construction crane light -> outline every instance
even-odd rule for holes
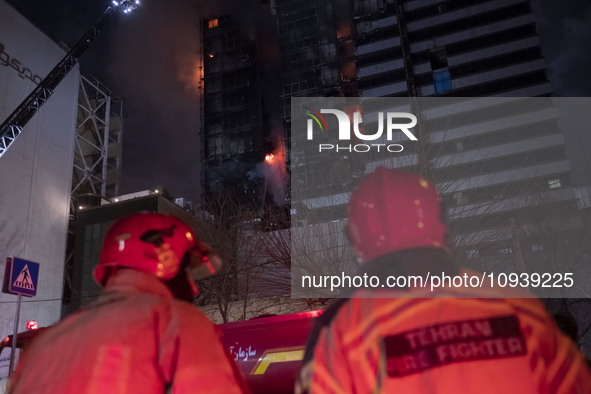
[[[140,4],[140,0],[125,0],[121,1],[113,0],[113,5],[120,11],[125,14],[127,14],[135,10]]]

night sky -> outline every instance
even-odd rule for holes
[[[256,24],[264,22],[266,17],[258,12],[255,0],[221,0],[216,2],[192,0],[143,0],[143,5],[131,15],[117,15],[82,57],[80,63],[84,76],[95,77],[111,89],[114,95],[122,98],[124,105],[123,175],[120,194],[163,186],[175,197],[184,197],[192,201],[199,197],[199,104],[196,80],[196,71],[199,47],[198,36],[198,20],[223,13],[239,15],[246,33]],[[556,96],[591,96],[591,3],[587,0],[574,0],[563,2],[552,0],[531,0],[538,19],[538,27],[546,60],[549,65]],[[16,9],[53,40],[73,46],[76,42],[110,4],[108,0],[6,0]],[[591,133],[566,133],[567,141],[578,149],[570,153],[574,160],[584,162],[584,156],[591,156]],[[587,170],[577,175],[579,183],[591,183],[591,173]]]

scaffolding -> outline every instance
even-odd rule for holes
[[[78,107],[75,138],[75,148],[72,183],[72,204],[78,203],[81,195],[90,193],[105,198],[112,197],[118,195],[121,165],[122,119],[122,103],[120,99],[112,96],[110,91],[96,79],[91,79],[80,76]]]

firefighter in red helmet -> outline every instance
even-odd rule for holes
[[[310,336],[296,387],[296,393],[432,393],[436,394],[467,393],[529,393],[591,393],[591,376],[581,355],[570,340],[562,335],[540,302],[520,290],[485,287],[444,287],[433,293],[429,288],[409,284],[402,288],[372,288],[358,289],[348,298],[341,298],[318,318]],[[402,170],[380,167],[361,182],[352,193],[348,207],[348,233],[361,271],[382,276],[426,277],[443,273],[455,277],[472,271],[459,270],[451,259],[445,244],[446,227],[442,215],[439,197],[435,187],[420,176]]]
[[[9,393],[172,393],[179,394],[200,392],[209,393],[238,393],[246,391],[244,381],[234,363],[228,356],[212,323],[190,303],[198,290],[191,277],[193,270],[213,271],[221,265],[219,257],[212,255],[209,245],[198,241],[192,229],[178,218],[161,214],[139,213],[117,221],[106,234],[99,264],[94,270],[94,278],[104,289],[103,293],[96,301],[40,334],[22,357],[10,382]]]

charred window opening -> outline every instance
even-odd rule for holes
[[[429,55],[431,67],[432,70],[437,70],[443,68],[447,68],[448,66],[447,52],[445,48],[438,48],[431,51]]]

